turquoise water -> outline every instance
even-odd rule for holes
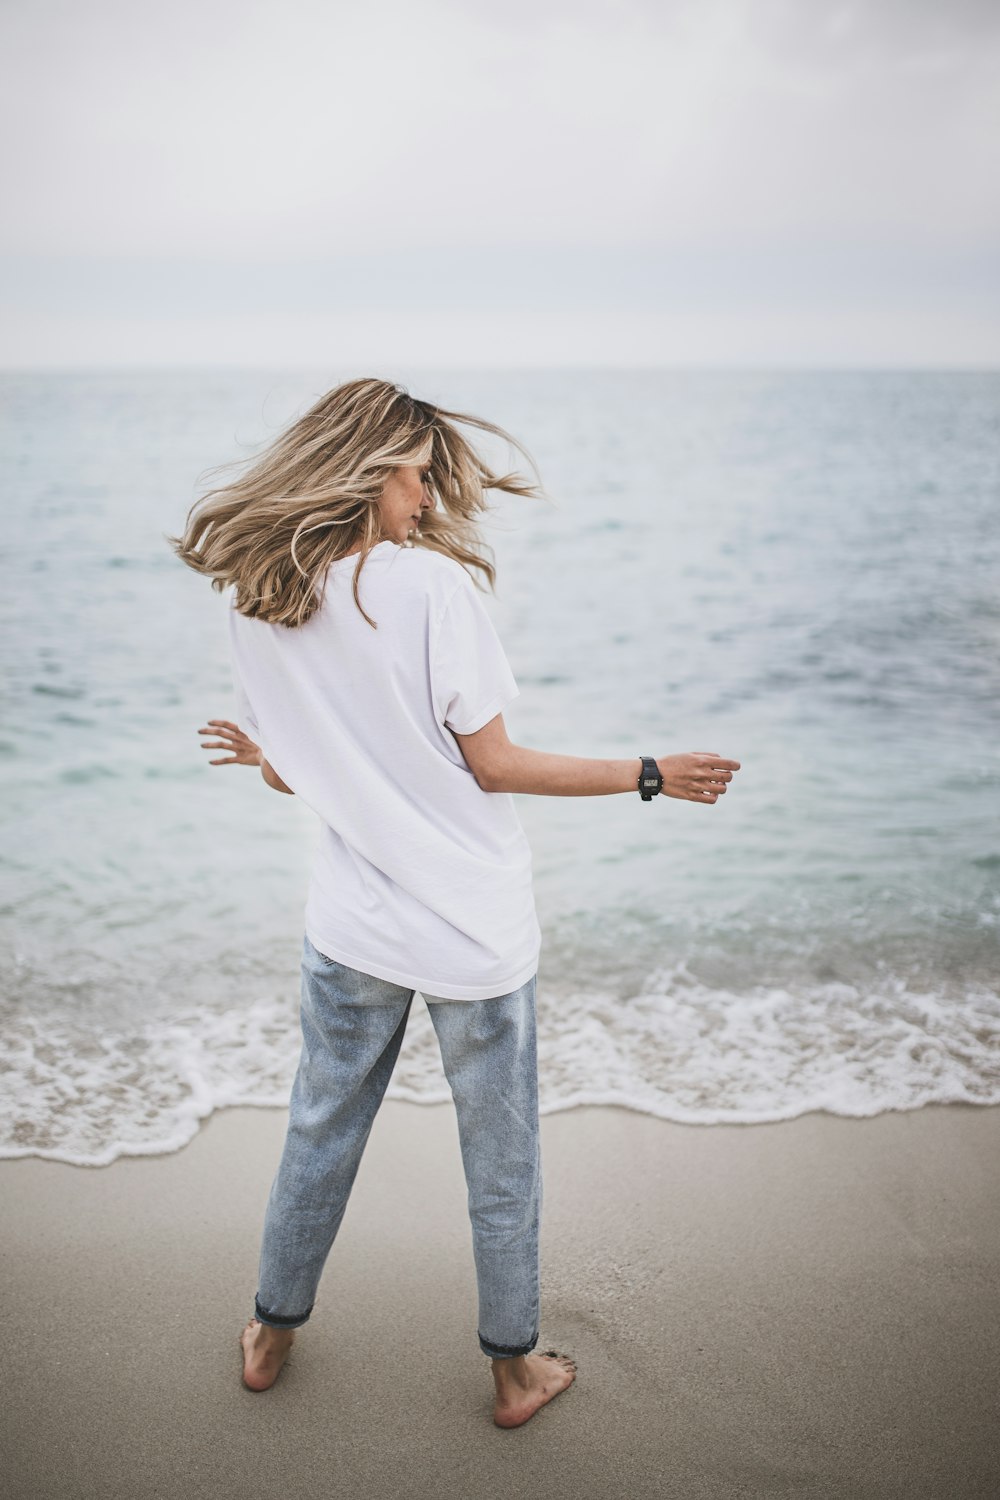
[[[1000,375],[546,373],[410,376],[417,393],[503,422],[533,450],[550,500],[505,502],[490,526],[500,572],[493,612],[523,694],[506,716],[512,736],[539,748],[603,756],[709,749],[743,761],[731,793],[711,809],[664,799],[518,799],[533,852],[544,943],[539,996],[543,1106],[606,1101],[693,1121],[779,1119],[816,1108],[857,1115],[952,1098],[1000,1103],[1000,444]],[[90,1161],[177,1147],[211,1109],[232,1102],[281,1103],[294,1066],[297,955],[313,831],[312,816],[243,769],[208,770],[194,730],[209,716],[233,716],[222,600],[173,558],[163,534],[179,529],[203,471],[268,438],[325,387],[319,375],[198,373],[0,376],[6,677],[0,763],[3,776],[3,1151]],[[438,1099],[446,1092],[426,1015],[416,1009],[393,1087],[401,1098]]]

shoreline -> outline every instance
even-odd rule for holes
[[[7,1211],[1,1232],[14,1326],[6,1345],[6,1491],[15,1499],[270,1495],[276,1486],[292,1500],[342,1489],[359,1497],[484,1497],[522,1485],[600,1500],[750,1496],[992,1497],[1000,1455],[994,1404],[1000,1376],[1000,1194],[996,1177],[1000,1108],[943,1104],[858,1119],[815,1113],[772,1125],[681,1125],[609,1106],[565,1110],[544,1116],[543,1311],[540,1345],[573,1352],[581,1368],[575,1386],[514,1434],[490,1422],[490,1370],[475,1341],[475,1280],[453,1108],[387,1100],[379,1114],[313,1316],[274,1390],[257,1396],[241,1388],[237,1337],[252,1310],[260,1220],[285,1130],[285,1110],[231,1107],[215,1113],[178,1153],[122,1158],[96,1173],[30,1157],[0,1162]]]
[[[878,1104],[867,1107],[833,1109],[822,1103],[805,1105],[791,1104],[786,1111],[741,1112],[733,1109],[703,1110],[664,1109],[623,1099],[618,1091],[588,1090],[546,1102],[543,1082],[540,1109],[541,1119],[588,1110],[611,1111],[683,1129],[702,1130],[755,1128],[761,1126],[786,1125],[815,1118],[858,1122],[875,1120],[887,1115],[908,1115],[930,1110],[963,1108],[975,1111],[1000,1109],[1000,1098],[951,1097],[931,1098],[912,1104]],[[125,1161],[146,1161],[175,1155],[188,1149],[217,1117],[231,1111],[287,1113],[291,1079],[278,1096],[225,1099],[205,1107],[203,1112],[187,1109],[185,1130],[160,1141],[122,1144],[118,1141],[89,1156],[63,1148],[0,1144],[0,1169],[13,1162],[34,1161],[86,1171],[101,1171]],[[447,1083],[442,1072],[440,1086],[425,1093],[390,1082],[384,1102],[427,1111],[452,1106]]]

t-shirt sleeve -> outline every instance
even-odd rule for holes
[[[259,722],[244,685],[240,671],[237,627],[238,621],[233,597],[231,595],[228,622],[231,673],[234,693],[236,721],[241,729],[259,744],[260,740]]]
[[[260,743],[260,729],[256,714],[247,694],[238,670],[235,660],[232,660],[232,675],[235,701],[236,705],[236,719],[240,728],[256,742]]]
[[[468,579],[453,594],[445,607],[432,643],[431,660],[431,681],[437,719],[456,734],[471,734],[481,728],[520,694],[493,623],[472,581]]]

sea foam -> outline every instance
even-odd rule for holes
[[[540,1105],[543,1114],[585,1105],[615,1105],[688,1124],[745,1123],[786,1120],[813,1111],[860,1117],[936,1103],[1000,1104],[1000,996],[980,989],[949,997],[917,992],[892,977],[867,994],[840,982],[798,990],[758,987],[743,993],[707,988],[678,967],[653,973],[625,1000],[603,992],[538,993]],[[212,1111],[229,1106],[285,1106],[301,1045],[293,1002],[264,996],[241,1008],[190,1011],[131,1030],[100,1033],[25,1017],[7,1028],[0,1059],[7,1083],[0,1108],[0,1157],[36,1156],[83,1165],[106,1165],[119,1157],[160,1154],[182,1148]],[[450,1096],[426,1005],[417,999],[388,1097],[423,1104],[444,1102]]]

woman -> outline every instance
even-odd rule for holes
[[[205,748],[231,752],[211,764],[258,764],[268,787],[300,796],[321,818],[321,840],[306,907],[302,971],[303,1051],[291,1098],[288,1133],[266,1212],[255,1315],[242,1334],[245,1384],[262,1391],[275,1381],[297,1328],[306,1321],[376,1113],[389,1081],[417,989],[428,1003],[456,1108],[469,1197],[479,1298],[478,1344],[492,1361],[497,1425],[519,1426],[575,1379],[575,1364],[563,1354],[534,1354],[539,1334],[538,1236],[541,1194],[535,1036],[535,981],[540,939],[531,886],[531,855],[510,794],[593,795],[629,791],[716,803],[739,764],[707,753],[600,761],[529,750],[510,743],[501,712],[519,691],[472,579],[472,569],[494,582],[494,571],[475,526],[489,489],[530,496],[536,488],[517,474],[494,474],[458,429],[472,427],[512,440],[492,424],[437,408],[384,381],[362,378],[329,392],[232,483],[213,490],[194,506],[176,551],[218,589],[233,586],[230,636],[240,722],[209,720]]]

